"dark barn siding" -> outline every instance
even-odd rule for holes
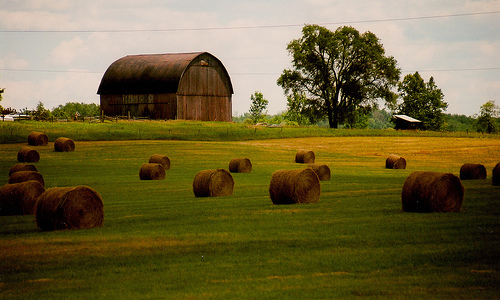
[[[116,61],[110,66],[104,75],[98,90],[101,100],[101,109],[106,116],[128,115],[140,117],[149,117],[153,119],[182,119],[212,121],[232,121],[232,85],[228,73],[220,61],[209,53],[202,52],[200,53],[145,55],[127,56]]]

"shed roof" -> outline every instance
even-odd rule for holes
[[[131,55],[123,57],[117,60],[110,65],[103,76],[99,87],[97,93],[102,95],[111,94],[137,94],[172,93],[176,93],[182,75],[192,62],[199,56],[205,54],[209,55],[223,66],[221,62],[215,57],[209,53],[205,52],[193,52],[191,53],[148,54],[138,55]],[[227,73],[224,67],[224,71]]]
[[[415,123],[421,123],[421,121],[413,118],[406,115],[394,115],[395,118],[398,118],[408,122]]]

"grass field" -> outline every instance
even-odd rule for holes
[[[4,299],[50,298],[59,299],[134,299],[139,298],[212,299],[353,298],[357,297],[386,298],[495,299],[500,293],[499,259],[500,233],[500,187],[491,186],[491,170],[500,159],[500,139],[411,136],[354,136],[228,141],[139,140],[135,141],[76,141],[75,152],[55,153],[51,145],[37,148],[42,159],[35,165],[45,178],[46,187],[86,185],[98,191],[104,200],[105,219],[103,228],[49,232],[38,232],[33,216],[0,216],[0,297]],[[486,180],[463,181],[465,197],[461,213],[402,213],[400,195],[403,182],[412,171],[423,170],[458,173],[461,165],[466,162],[483,163],[489,172]],[[295,152],[301,148],[314,150],[317,162],[327,164],[333,173],[330,181],[321,182],[320,203],[282,206],[272,205],[268,191],[271,175],[275,170],[303,168],[294,162]],[[199,170],[227,167],[233,157],[249,157],[254,169],[250,174],[233,174],[235,185],[233,196],[215,198],[194,198],[191,181]],[[139,181],[139,167],[155,153],[168,155],[172,163],[164,181]],[[24,143],[0,144],[0,185],[7,182],[9,168],[16,163],[17,152]],[[385,158],[392,153],[404,156],[408,162],[405,170],[384,169]]]
[[[211,122],[176,120],[167,121],[125,121],[98,123],[80,122],[59,123],[30,121],[10,122],[0,122],[0,144],[13,143],[26,143],[29,132],[37,131],[46,133],[52,142],[58,137],[65,136],[80,141],[143,140],[180,140],[203,141],[234,141],[313,137],[368,136],[399,136],[467,137],[472,138],[476,137],[500,139],[498,134],[486,134],[467,132],[455,132],[451,133],[426,131],[397,131],[390,129],[385,130],[363,129],[339,129],[333,130],[328,128],[315,126],[307,127],[266,127],[224,122]]]

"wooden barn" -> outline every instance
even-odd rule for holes
[[[233,90],[229,75],[227,71],[219,59],[207,52],[191,53],[132,55],[123,57],[112,63],[105,72],[97,92],[100,96],[100,105],[102,113],[108,116],[119,116],[148,117],[152,119],[178,119],[212,121],[232,121],[232,98]]]

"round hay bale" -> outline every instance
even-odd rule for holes
[[[149,160],[149,163],[155,163],[160,164],[163,166],[164,170],[166,170],[170,169],[170,161],[168,157],[163,155],[155,154],[151,156]]]
[[[162,164],[154,163],[146,163],[141,166],[139,173],[140,180],[161,180],[165,179],[165,170]]]
[[[321,188],[319,179],[315,172],[311,169],[307,168],[306,169],[294,170],[280,170],[273,172],[269,188],[270,197],[274,205],[275,204],[313,203],[318,202],[320,197]]]
[[[197,173],[194,178],[193,183],[193,190],[196,197],[212,197],[227,196],[232,195],[234,186],[234,181],[232,176],[229,171],[222,169],[214,169],[212,170],[204,170]]]
[[[460,180],[465,180],[486,179],[487,173],[486,168],[481,164],[465,163],[467,164],[462,165],[462,166],[460,170]]]
[[[405,169],[406,167],[406,160],[402,157],[397,155],[391,154],[386,160],[386,168],[391,169]]]
[[[86,186],[78,186],[74,187],[52,188],[47,190],[42,194],[38,198],[36,205],[35,215],[38,228],[43,231],[47,231],[69,229],[77,229],[98,227],[102,226],[104,217],[103,206],[103,202],[101,196],[94,190]]]
[[[492,185],[495,186],[500,186],[500,162],[498,163],[497,163],[493,169],[492,174]]]
[[[31,132],[28,136],[28,144],[32,146],[44,146],[48,144],[48,137],[45,133],[39,132]]]
[[[35,165],[31,164],[19,163],[11,167],[9,171],[9,176],[10,176],[14,173],[20,171],[33,171],[37,172],[38,171]]]
[[[329,181],[331,177],[331,173],[330,169],[327,165],[323,164],[311,164],[307,166],[314,171],[318,177],[320,181]]]
[[[28,147],[24,147],[20,149],[17,155],[17,158],[18,162],[39,162],[40,156],[37,150]]]
[[[247,158],[233,158],[229,163],[229,171],[232,173],[250,173],[252,170],[252,165],[251,161]]]
[[[54,147],[55,151],[60,152],[67,152],[74,151],[75,149],[75,144],[73,140],[68,138],[62,137],[60,137],[54,141]]]
[[[302,163],[311,164],[315,163],[315,155],[313,151],[305,150],[301,149],[296,153],[295,160],[296,163]]]
[[[43,177],[39,172],[35,171],[19,171],[11,174],[9,178],[8,183],[12,184],[13,183],[18,183],[33,180],[37,181],[44,186],[44,181]]]
[[[408,212],[456,212],[460,211],[464,196],[464,188],[459,178],[451,173],[431,172],[418,171],[410,174],[405,181],[401,194],[403,211]]]
[[[32,180],[24,182],[9,184],[0,187],[0,215],[21,215],[34,214],[37,198],[45,191],[44,187],[37,181]]]

